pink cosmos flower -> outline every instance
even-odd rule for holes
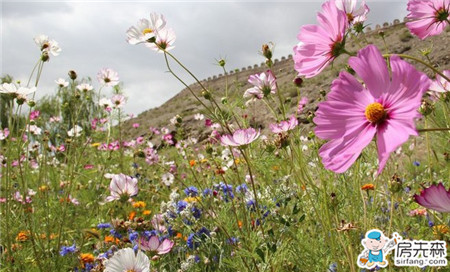
[[[348,21],[347,16],[344,11],[338,9],[334,0],[326,1],[322,6],[322,11],[318,13],[317,19],[320,25],[306,25],[302,27],[297,37],[300,42],[294,49],[294,58],[295,68],[298,72],[298,76],[304,76],[308,78],[314,77],[318,74],[341,53],[344,48],[345,40],[345,33],[348,27]]]
[[[125,105],[127,100],[126,97],[120,94],[115,94],[111,99],[111,101],[113,105],[113,107],[117,108],[121,108],[122,107]]]
[[[148,239],[144,237],[140,237],[139,240],[139,245],[141,250],[146,251],[153,251],[160,255],[169,253],[172,248],[174,244],[174,242],[168,239],[164,239],[161,243],[157,236],[152,236]]]
[[[319,153],[322,158],[322,162],[326,168],[338,173],[345,172],[356,160],[362,151],[372,140],[376,134],[377,140],[379,165],[378,174],[382,171],[389,157],[390,153],[394,151],[412,135],[418,135],[413,120],[421,116],[417,111],[421,103],[422,96],[428,88],[430,81],[426,75],[416,70],[413,66],[396,56],[390,57],[391,75],[388,70],[386,63],[377,47],[370,45],[359,51],[357,57],[349,58],[349,65],[364,82],[363,86],[356,78],[347,72],[341,72],[338,79],[333,81],[330,92],[327,97],[327,101],[320,103],[314,121],[317,126],[315,132],[318,137],[330,141],[321,147]]]
[[[139,128],[140,124],[138,123],[134,123],[132,124],[133,128]]]
[[[115,86],[119,84],[119,80],[118,73],[115,71],[109,68],[102,68],[97,75],[97,78],[100,83],[105,85],[106,86],[111,87]]]
[[[30,114],[30,120],[37,120],[35,119],[39,118],[40,114],[40,111],[36,110],[37,111],[32,111]]]
[[[436,80],[434,80],[431,84],[429,88],[430,91],[432,91],[431,94],[433,98],[439,98],[439,93],[443,93],[448,92],[450,91],[450,82],[446,80],[446,79],[439,75],[436,75]],[[450,70],[447,70],[443,71],[443,73],[446,77],[450,78]]]
[[[109,202],[123,198],[127,199],[133,196],[137,195],[138,191],[137,179],[123,174],[116,174],[108,176],[111,180],[109,188],[111,195],[106,198],[106,201]]]
[[[271,70],[267,70],[267,71],[260,74],[255,74],[249,76],[248,82],[254,86],[246,90],[244,94],[244,98],[252,98],[251,100],[261,99],[268,96],[270,94],[275,94],[277,90],[276,79]]]
[[[369,12],[369,7],[366,5],[364,0],[361,3],[359,8],[356,8],[357,0],[336,0],[336,5],[338,9],[345,12],[347,16],[348,22],[350,24],[358,23],[366,21],[368,12]]]
[[[297,110],[297,114],[303,113],[302,112],[304,107],[308,102],[308,98],[306,97],[302,97],[298,104]]]
[[[275,133],[279,133],[286,132],[293,129],[298,125],[298,121],[296,117],[293,115],[291,115],[290,119],[286,121],[281,121],[280,123],[276,124],[270,124],[269,126],[272,132]]]
[[[450,4],[450,0],[409,0],[407,9],[410,13],[406,16],[411,21],[405,24],[411,32],[422,40],[430,36],[439,35],[449,24]]]
[[[450,213],[450,189],[447,191],[441,182],[437,185],[433,185],[421,191],[420,195],[414,195],[416,202],[420,205],[426,208],[434,210],[440,212],[445,212]]]
[[[10,132],[8,128],[6,128],[3,130],[0,129],[0,141],[5,139],[9,136]]]
[[[163,53],[164,51],[168,51],[174,48],[175,46],[173,45],[176,39],[175,31],[171,28],[162,28],[156,35],[156,39],[154,43],[146,43],[145,45],[153,50],[158,51],[156,52]]]
[[[249,144],[258,138],[260,134],[260,131],[256,131],[256,130],[252,128],[247,128],[249,129],[240,129],[235,131],[232,135],[228,134],[226,135],[222,135],[220,138],[222,145],[229,146],[241,146]]]

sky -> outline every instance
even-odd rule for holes
[[[174,48],[171,52],[201,80],[222,73],[222,68],[215,64],[217,59],[225,58],[227,71],[262,63],[264,58],[259,54],[262,44],[271,42],[275,44],[274,59],[292,54],[292,49],[298,42],[297,35],[302,25],[309,24],[316,24],[316,15],[323,1],[163,1],[69,1],[2,1],[1,3],[1,22],[0,75],[8,74],[25,83],[40,55],[39,49],[32,39],[39,34],[44,34],[57,41],[62,50],[59,56],[51,57],[49,62],[45,64],[37,92],[37,98],[56,92],[57,86],[54,81],[59,78],[68,78],[67,74],[68,70],[75,70],[80,78],[90,77],[95,88],[100,87],[95,75],[103,68],[110,68],[118,72],[123,86],[123,90],[128,99],[125,109],[127,113],[136,114],[161,105],[183,89],[183,85],[167,72],[163,55],[149,49],[142,45],[131,45],[126,42],[126,31],[141,18],[148,18],[151,11],[165,15],[167,26],[173,28],[177,36]],[[371,10],[367,21],[373,28],[378,24],[404,18],[407,14],[406,7],[407,0],[387,1],[368,0],[367,4]],[[102,94],[110,97],[112,89],[104,88]],[[194,82],[190,77],[181,76],[188,84]]]

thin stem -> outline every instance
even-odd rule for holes
[[[450,128],[427,128],[425,129],[418,129],[418,132],[425,132],[440,131],[450,131]]]
[[[431,65],[424,61],[420,59],[409,55],[403,54],[396,54],[399,57],[413,60],[422,64],[426,66],[431,69],[431,70],[437,74],[438,74],[447,81],[450,82],[450,78],[449,78],[442,73]],[[390,57],[394,55],[396,55],[394,54],[384,54],[383,57]]]

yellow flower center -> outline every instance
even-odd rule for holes
[[[148,28],[147,28],[143,30],[142,33],[144,35],[149,34],[154,32],[152,29]]]
[[[128,270],[125,271],[127,272],[136,272],[136,270],[132,269]]]
[[[368,120],[372,123],[379,123],[385,119],[386,117],[386,111],[384,107],[379,103],[378,102],[374,102],[374,103],[368,105],[365,110],[365,115]]]

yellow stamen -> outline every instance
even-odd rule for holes
[[[379,103],[378,102],[374,102],[374,103],[368,105],[365,110],[365,115],[368,120],[372,123],[379,123],[385,119],[386,117],[386,111],[383,106]]]
[[[152,29],[148,28],[147,28],[143,30],[142,33],[144,35],[149,34],[154,32]]]

